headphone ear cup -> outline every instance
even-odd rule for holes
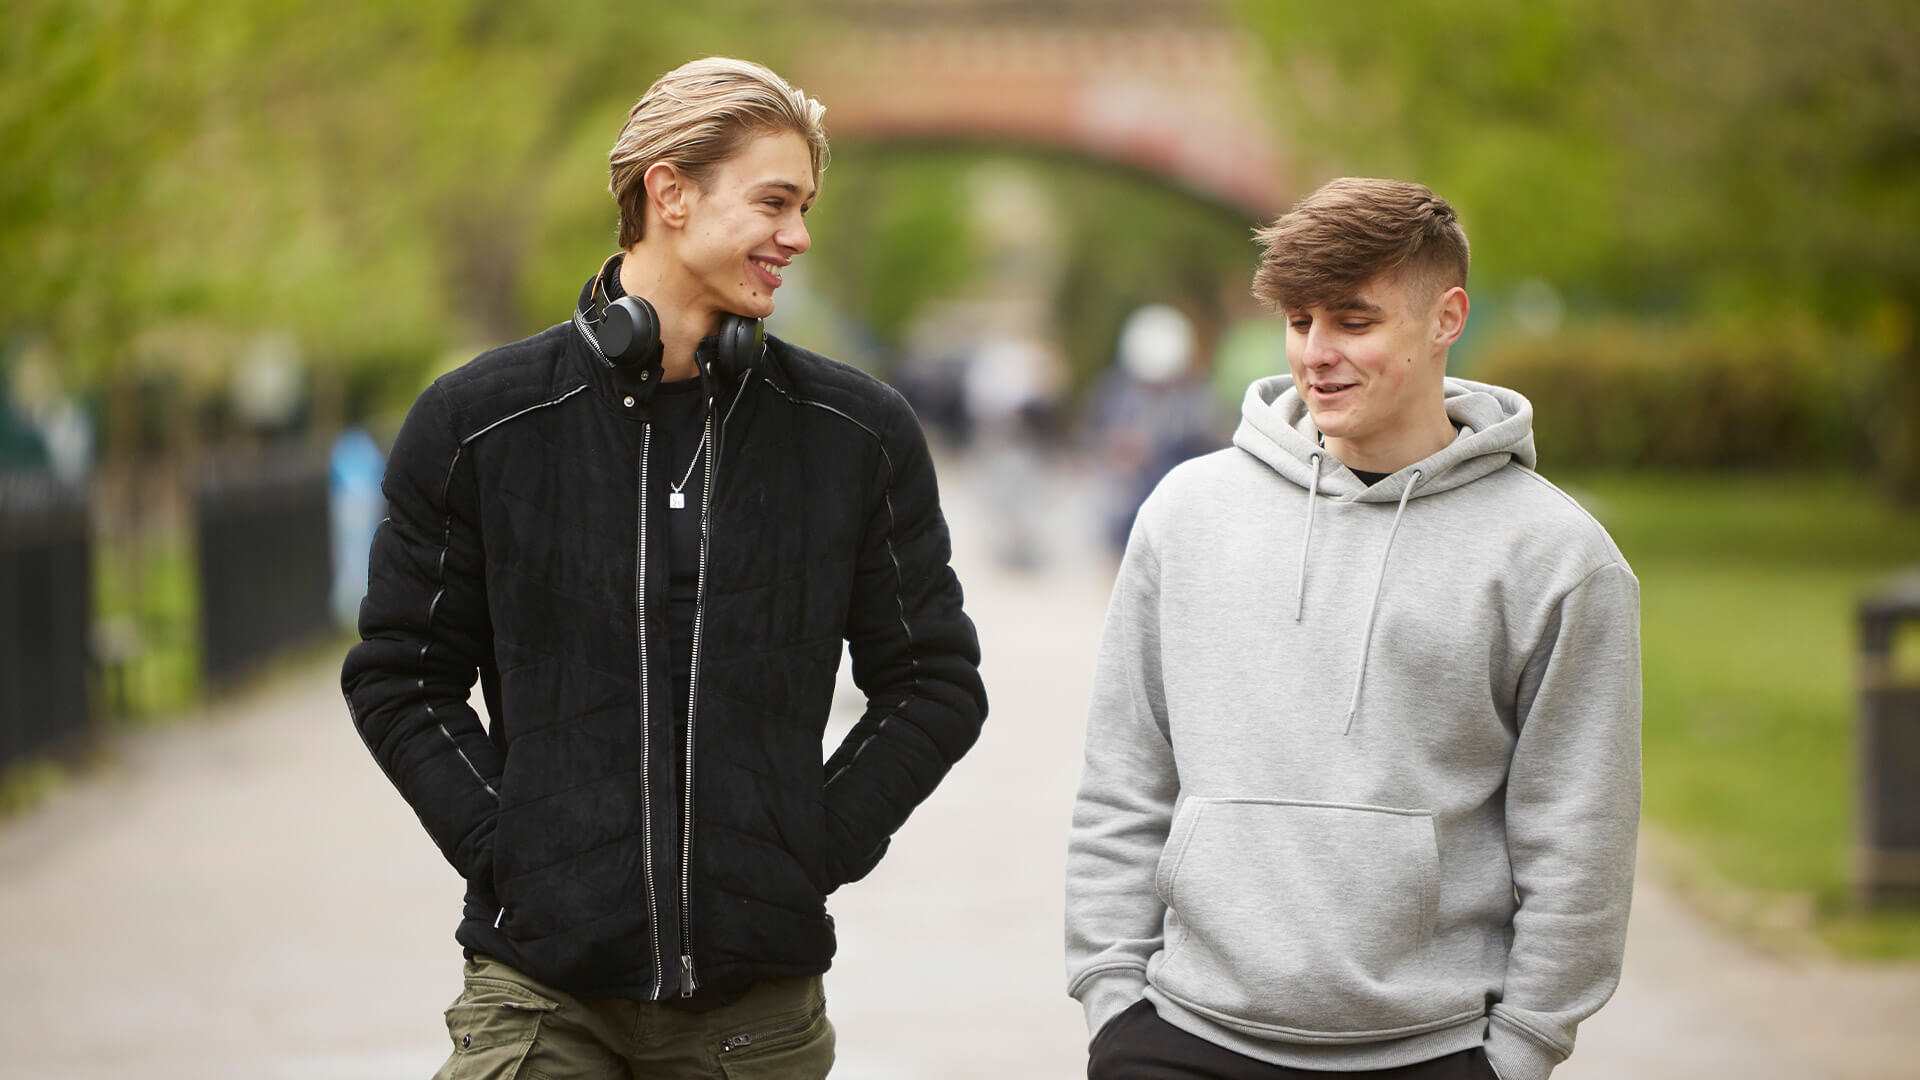
[[[760,358],[764,348],[765,328],[762,320],[730,314],[725,317],[719,330],[716,354],[716,372],[724,381],[732,381],[746,374]]]
[[[620,368],[653,366],[661,349],[659,319],[653,306],[643,298],[628,295],[611,302],[596,329],[596,337],[610,364]]]

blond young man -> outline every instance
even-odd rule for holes
[[[1467,239],[1450,205],[1419,184],[1345,178],[1317,190],[1267,229],[1254,294],[1286,318],[1288,372],[1251,385],[1233,447],[1175,469],[1142,508],[1116,583],[1097,670],[1069,851],[1067,937],[1070,992],[1084,1003],[1091,1031],[1089,1076],[1101,1080],[1342,1076],[1543,1080],[1572,1050],[1577,1024],[1604,1004],[1618,981],[1631,889],[1638,808],[1640,703],[1637,580],[1601,526],[1535,471],[1530,405],[1513,391],[1444,377],[1447,355],[1467,320]]]
[[[621,249],[585,282],[570,318],[442,376],[417,401],[395,442],[384,487],[391,511],[375,542],[359,643],[346,658],[342,687],[363,740],[467,885],[457,937],[467,955],[464,990],[446,1013],[452,1051],[441,1077],[824,1077],[835,1049],[821,982],[836,947],[824,897],[874,868],[896,830],[976,738],[985,710],[975,631],[962,609],[931,463],[912,411],[880,381],[762,333],[784,270],[811,246],[805,220],[828,155],[820,105],[756,63],[708,58],[664,74],[634,106],[609,158]],[[844,640],[869,707],[841,747],[823,764],[820,746]],[[484,726],[467,700],[477,678],[491,723]]]

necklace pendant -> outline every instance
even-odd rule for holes
[[[686,504],[686,495],[682,492],[671,492],[669,496],[669,508],[674,510],[683,509]]]

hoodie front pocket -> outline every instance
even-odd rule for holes
[[[1156,876],[1156,887],[1169,908],[1169,946],[1151,973],[1155,986],[1175,1001],[1224,1024],[1249,1032],[1320,1042],[1375,1041],[1444,1027],[1479,1013],[1479,1006],[1437,967],[1431,948],[1438,893],[1438,854],[1432,814],[1421,810],[1286,800],[1193,797],[1181,804]]]

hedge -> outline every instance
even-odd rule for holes
[[[1687,468],[1864,467],[1871,464],[1886,370],[1884,362],[1809,328],[1766,334],[1757,331],[1598,324],[1572,328],[1548,337],[1510,337],[1483,347],[1466,376],[1516,389],[1532,401],[1542,467],[1653,467]]]

